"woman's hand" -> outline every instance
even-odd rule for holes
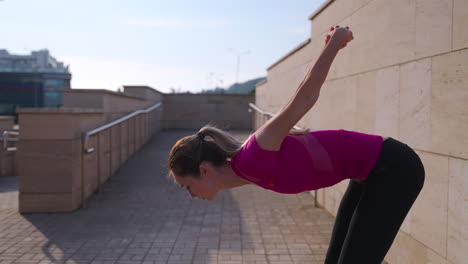
[[[342,49],[347,46],[347,42],[348,43],[354,39],[352,31],[347,27],[341,27],[338,25],[330,28],[330,32],[326,35],[325,44],[326,45],[331,41],[337,41],[339,44],[340,49]]]

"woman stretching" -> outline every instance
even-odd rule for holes
[[[346,179],[351,179],[339,207],[325,263],[377,264],[382,262],[407,214],[423,187],[425,175],[423,164],[417,154],[407,145],[392,138],[343,130],[316,131],[299,135],[289,135],[290,130],[314,105],[319,97],[320,89],[325,80],[333,60],[340,49],[346,47],[347,43],[353,40],[353,35],[349,28],[337,26],[330,29],[325,40],[325,46],[316,62],[306,75],[295,94],[286,106],[260,128],[243,144],[226,132],[211,126],[203,127],[197,134],[180,139],[171,150],[169,157],[170,175],[181,187],[185,187],[192,197],[210,200],[214,200],[220,190],[251,184],[280,193],[293,194],[332,186]]]

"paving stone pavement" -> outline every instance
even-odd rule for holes
[[[245,186],[220,193],[214,202],[191,199],[187,193],[167,179],[167,154],[177,139],[195,131],[170,130],[161,132],[137,153],[103,186],[102,191],[92,197],[87,208],[67,213],[19,214],[17,202],[17,181],[14,177],[0,178],[0,246],[0,264],[15,263],[33,264],[60,263],[116,263],[121,264],[145,263],[194,264],[216,263],[223,264],[272,264],[323,263],[330,237],[334,218],[324,210],[313,207],[313,200],[310,194],[287,195],[279,194],[253,186]],[[246,138],[247,133],[236,133],[239,138]]]

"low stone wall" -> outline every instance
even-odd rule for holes
[[[44,212],[71,211],[79,207],[83,201],[82,154],[81,137],[83,132],[99,126],[103,121],[103,114],[101,110],[79,109],[49,109],[27,108],[18,110],[21,130],[17,156],[19,167],[19,212]]]
[[[211,122],[220,128],[232,130],[251,130],[253,127],[253,113],[248,111],[248,104],[254,101],[254,95],[231,95],[179,94],[166,94],[164,97],[164,116],[162,124],[163,128],[190,129],[198,129]]]
[[[146,114],[141,114],[90,137],[87,145],[83,146],[83,133],[99,127],[105,123],[104,112],[100,109],[61,108],[57,109],[39,108],[24,108],[18,110],[21,130],[17,156],[19,167],[19,206],[20,212],[50,212],[71,211],[76,209],[80,206],[136,151],[155,133],[160,129],[161,107]]]
[[[123,86],[124,89],[123,92],[126,95],[143,99],[149,101],[154,101],[159,102],[163,101],[164,95],[166,95],[162,93],[151,87],[147,86]]]
[[[104,115],[105,122],[112,121],[128,114],[134,111],[142,109],[153,104],[158,101],[147,100],[144,98],[138,97],[134,94],[131,95],[107,90],[101,89],[73,89],[64,92],[64,108],[84,108],[101,109]]]
[[[137,151],[153,135],[162,128],[196,129],[208,123],[213,123],[224,129],[251,130],[253,113],[248,111],[248,105],[255,98],[251,95],[187,95],[183,94],[165,95],[149,87],[133,86],[125,86],[125,93],[119,93],[103,90],[73,90],[65,92],[64,101],[65,106],[60,108],[28,108],[18,109],[21,132],[17,155],[19,167],[19,204],[21,212],[47,212],[70,211],[77,209]],[[156,104],[156,100],[160,100],[161,106],[150,112],[140,114],[88,138],[85,145],[83,139],[83,133],[99,127],[136,110],[141,110]]]

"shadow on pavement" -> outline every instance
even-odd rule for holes
[[[313,208],[313,200],[310,194],[282,195],[253,186],[245,186],[220,193],[214,202],[191,199],[188,194],[167,178],[167,155],[173,144],[181,137],[194,133],[194,131],[171,130],[161,132],[137,153],[103,186],[102,191],[91,198],[88,208],[69,213],[33,214],[22,215],[8,211],[0,211],[0,262],[7,260],[37,263],[207,263],[323,263],[332,227],[333,217],[322,209]],[[248,133],[237,133],[239,137],[245,139]]]

